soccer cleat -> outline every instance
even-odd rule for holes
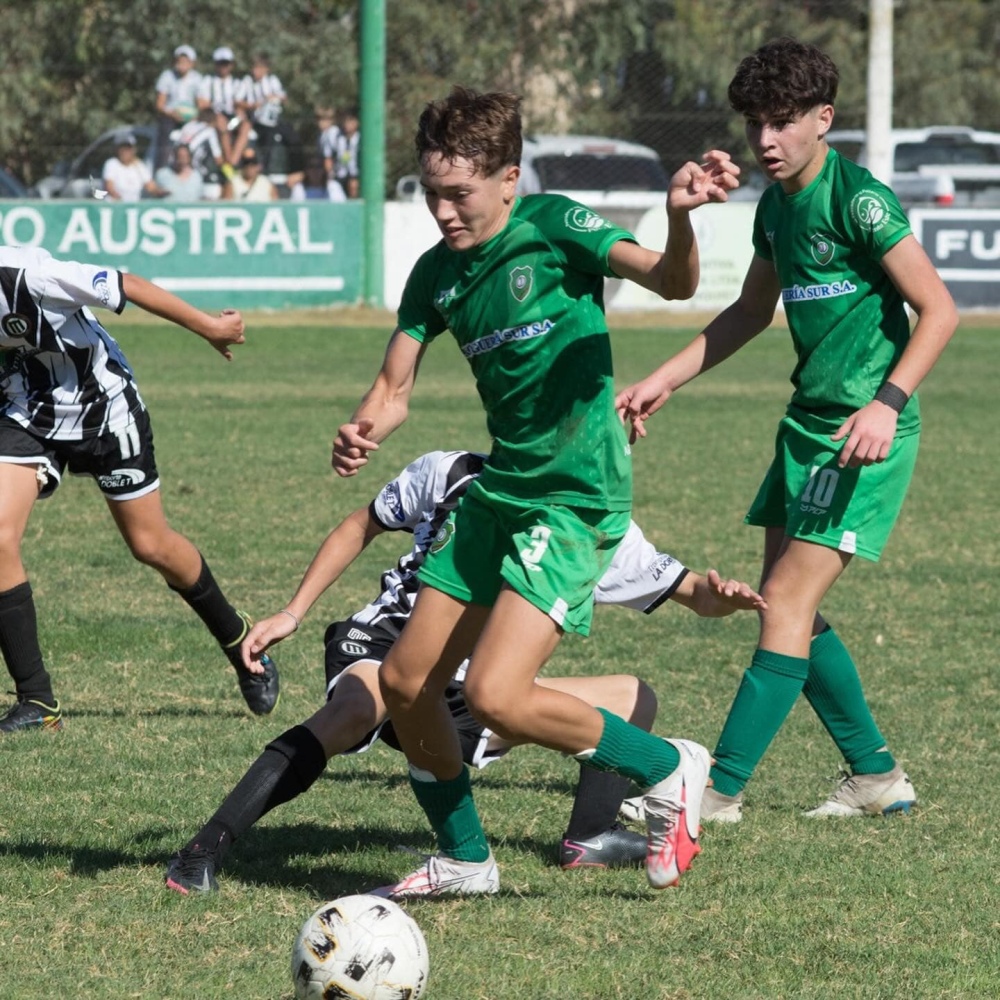
[[[396,884],[371,890],[369,894],[394,900],[413,898],[432,898],[471,895],[485,895],[498,893],[499,877],[495,861],[491,853],[485,862],[464,862],[438,854],[427,857],[420,867]]]
[[[646,863],[647,879],[652,887],[659,889],[677,885],[681,874],[689,869],[700,848],[697,842],[702,798],[709,779],[711,756],[707,749],[691,740],[666,740],[680,752],[680,764],[670,775],[647,790],[642,798],[647,825],[647,848]]]
[[[837,788],[826,801],[816,808],[805,812],[804,816],[817,817],[888,815],[902,812],[908,814],[917,801],[914,788],[907,774],[897,764],[891,771],[879,774],[843,774]]]
[[[704,792],[701,809],[701,822],[732,823],[739,823],[742,819],[742,792],[734,796],[729,796],[717,792],[709,786]]]
[[[638,867],[643,865],[646,854],[646,838],[641,834],[624,829],[621,825],[615,824],[607,830],[595,837],[585,840],[564,839],[560,846],[560,867],[565,870],[587,867],[606,868]]]
[[[0,733],[12,733],[32,729],[39,729],[51,731],[61,730],[64,724],[59,703],[50,706],[39,700],[19,698],[0,719]]]
[[[272,658],[265,652],[261,657],[260,662],[264,669],[262,674],[251,673],[243,664],[240,646],[252,624],[251,618],[243,612],[237,612],[244,624],[243,630],[238,639],[222,648],[237,673],[240,690],[247,705],[254,714],[266,715],[273,711],[280,697],[280,685],[277,667]]]
[[[168,864],[165,876],[166,887],[179,893],[187,895],[193,892],[213,892],[219,890],[215,877],[215,861],[213,855],[196,847],[192,849],[184,848],[173,856]]]

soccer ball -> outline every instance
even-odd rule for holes
[[[394,902],[371,895],[353,895],[324,903],[304,923],[293,948],[291,970],[298,1000],[418,1000],[425,991],[428,974],[428,955],[425,940],[416,922]]]

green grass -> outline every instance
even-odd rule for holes
[[[572,761],[528,747],[476,778],[477,798],[503,873],[498,898],[408,906],[429,940],[433,1000],[609,1000],[613,998],[976,998],[996,995],[1000,974],[997,775],[997,498],[1000,493],[996,359],[999,330],[970,327],[961,331],[923,391],[926,426],[918,471],[904,513],[880,566],[855,561],[825,607],[859,662],[873,710],[918,787],[921,809],[907,820],[816,823],[798,815],[828,793],[838,763],[834,748],[804,703],[797,706],[747,790],[745,821],[737,828],[708,828],[703,853],[679,889],[654,894],[640,872],[562,873],[553,864],[576,773]],[[162,888],[164,862],[199,826],[270,739],[314,710],[322,685],[321,643],[324,624],[355,609],[375,592],[378,573],[398,556],[398,539],[380,538],[278,653],[284,696],[274,716],[260,720],[245,713],[231,672],[191,613],[152,573],[131,561],[92,482],[71,479],[31,517],[25,544],[47,659],[69,719],[62,735],[30,734],[0,742],[0,998],[288,998],[290,948],[300,923],[319,902],[399,877],[410,864],[394,845],[431,846],[403,776],[401,757],[385,749],[334,763],[311,793],[270,814],[236,846],[212,898],[185,899]],[[113,327],[136,368],[153,420],[168,516],[202,548],[230,597],[258,616],[282,606],[324,533],[414,456],[433,447],[486,447],[484,422],[466,366],[449,342],[434,346],[420,375],[410,419],[355,480],[338,480],[328,468],[331,437],[374,375],[385,345],[386,329],[259,326],[230,366],[194,338],[159,325]],[[755,581],[761,538],[740,520],[769,459],[773,429],[785,403],[791,359],[786,334],[775,331],[673,399],[636,452],[636,518],[654,541],[699,570],[711,565]],[[659,732],[714,742],[757,634],[751,615],[704,622],[673,606],[648,619],[617,609],[603,610],[592,638],[562,643],[552,672],[634,671],[651,682],[660,695]],[[617,376],[623,385],[685,342],[686,331],[634,329],[615,333]]]

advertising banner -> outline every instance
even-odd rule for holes
[[[145,201],[130,203],[55,201],[0,201],[0,236],[5,244],[41,246],[58,258],[105,265],[137,273],[208,311],[232,306],[245,310],[259,308],[283,309],[357,303],[361,297],[363,260],[361,204],[356,202],[180,203]]]
[[[1000,309],[1000,210],[913,210],[909,217],[917,237],[945,282],[959,309]]]

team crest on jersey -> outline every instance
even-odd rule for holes
[[[11,312],[4,316],[0,322],[0,329],[7,337],[22,337],[28,334],[31,330],[31,323],[28,318],[20,314]]]
[[[862,190],[853,197],[850,204],[850,214],[853,221],[861,227],[874,233],[883,228],[890,220],[890,211],[887,203],[880,193],[872,190]]]
[[[533,270],[531,266],[520,266],[512,269],[509,276],[509,287],[512,295],[519,302],[524,302],[530,293],[533,282]]]
[[[435,307],[444,315],[456,296],[456,285],[444,290],[438,292],[435,298]]]
[[[566,213],[565,222],[568,228],[581,232],[594,232],[606,228],[611,228],[612,223],[597,213],[582,206],[575,206]]]
[[[830,263],[834,256],[836,248],[834,242],[827,236],[817,233],[812,236],[810,242],[810,247],[811,253],[815,261],[821,265],[826,265]]]
[[[394,481],[387,484],[383,489],[381,496],[382,501],[388,509],[397,522],[403,522],[405,518],[399,487],[397,483]]]
[[[448,545],[454,534],[455,529],[453,520],[449,518],[439,529],[430,547],[429,552],[434,553],[440,551]]]
[[[96,273],[92,281],[92,287],[99,300],[105,305],[108,305],[111,295],[108,279],[108,273],[105,269]]]

